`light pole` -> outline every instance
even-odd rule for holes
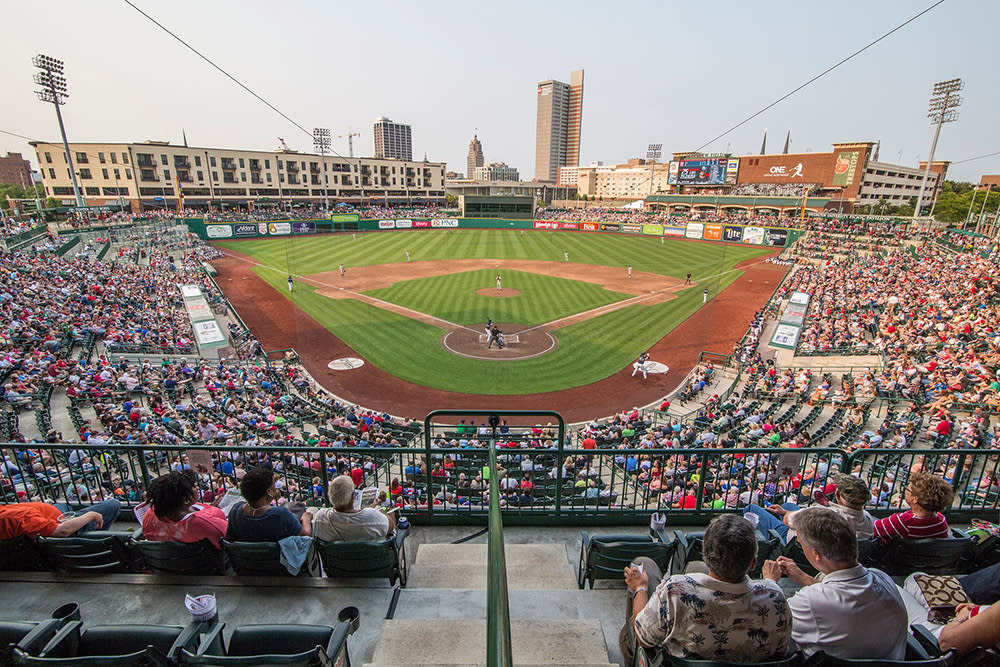
[[[63,75],[64,69],[63,61],[40,54],[33,58],[33,65],[41,71],[33,76],[34,83],[43,88],[35,91],[40,101],[53,103],[55,109],[62,138],[69,171],[71,176],[77,207],[84,207],[85,203],[81,195],[76,176],[73,167],[72,158],[64,127],[60,109],[68,96],[66,80]]]
[[[927,162],[913,215],[914,220],[919,217],[923,202],[924,194],[929,176],[941,127],[946,122],[951,122],[957,119],[958,115],[957,107],[961,105],[962,99],[957,93],[964,88],[964,82],[959,78],[940,82],[934,85],[928,108],[928,116],[936,125],[929,156]]]
[[[325,155],[331,146],[331,133],[329,129],[325,128],[314,128],[313,133],[313,139],[314,147],[321,155],[321,159],[323,167],[324,189],[324,210],[329,212],[328,191],[328,180],[327,165],[325,161]]]

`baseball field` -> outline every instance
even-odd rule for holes
[[[711,318],[712,302],[751,267],[761,269],[762,256],[775,253],[771,248],[618,235],[505,230],[425,230],[331,235],[217,243],[227,254],[220,270],[220,284],[229,297],[238,296],[240,311],[269,348],[276,344],[315,351],[319,325],[366,363],[413,386],[464,394],[496,396],[541,394],[589,385],[627,369],[641,351],[653,347],[679,325],[704,309]],[[508,342],[506,349],[488,348],[484,327],[490,318],[501,327]],[[280,313],[269,323],[283,331],[281,341],[267,335],[268,320],[257,317],[256,311]],[[761,305],[778,282],[759,284]],[[716,313],[716,327],[731,326],[724,313]],[[709,339],[710,320],[704,324],[705,341],[687,341],[696,347]],[[331,349],[324,365],[344,352]],[[292,310],[275,310],[281,301],[292,305]],[[287,278],[293,276],[293,290],[289,292]]]

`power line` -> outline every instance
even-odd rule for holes
[[[313,137],[313,133],[295,121],[223,68],[212,60],[203,54],[182,38],[144,11],[137,6],[130,0],[124,0],[124,2],[183,45],[244,90],[311,138]],[[339,157],[344,157],[332,149],[330,151]]]
[[[1000,155],[1000,151],[995,152],[970,158],[965,159],[951,162],[951,165],[961,164],[963,163]]]
[[[4,130],[0,130],[0,133],[20,138],[30,141],[35,141],[34,138],[23,135],[17,133]]]
[[[789,97],[841,66],[868,49],[901,29],[918,18],[927,13],[944,2],[946,0],[938,0],[934,4],[915,15],[830,67],[761,109],[716,137],[698,147],[695,151],[699,151],[707,146],[724,137],[736,129],[775,106]]]

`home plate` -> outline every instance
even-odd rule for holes
[[[361,367],[365,363],[362,359],[348,357],[334,360],[328,363],[328,368],[332,370],[352,370]]]
[[[667,365],[660,362],[653,361],[649,361],[645,364],[647,373],[661,373],[665,374],[669,371],[669,367]]]

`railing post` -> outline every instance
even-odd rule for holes
[[[425,438],[424,457],[426,476],[425,483],[427,490],[427,515],[428,519],[433,518],[434,508],[434,497],[432,468],[431,457],[431,438],[429,422],[425,422]]]
[[[556,480],[555,511],[556,518],[561,516],[562,502],[564,461],[565,451],[565,439],[563,436],[563,428],[561,425],[560,430],[560,436],[557,448],[556,467],[557,467],[555,479]]]
[[[502,518],[499,503],[496,444],[496,429],[500,419],[495,415],[490,415],[489,419],[493,435],[490,441],[488,465],[490,469],[489,504],[487,614],[487,647],[486,664],[490,667],[513,667],[507,583]]]

